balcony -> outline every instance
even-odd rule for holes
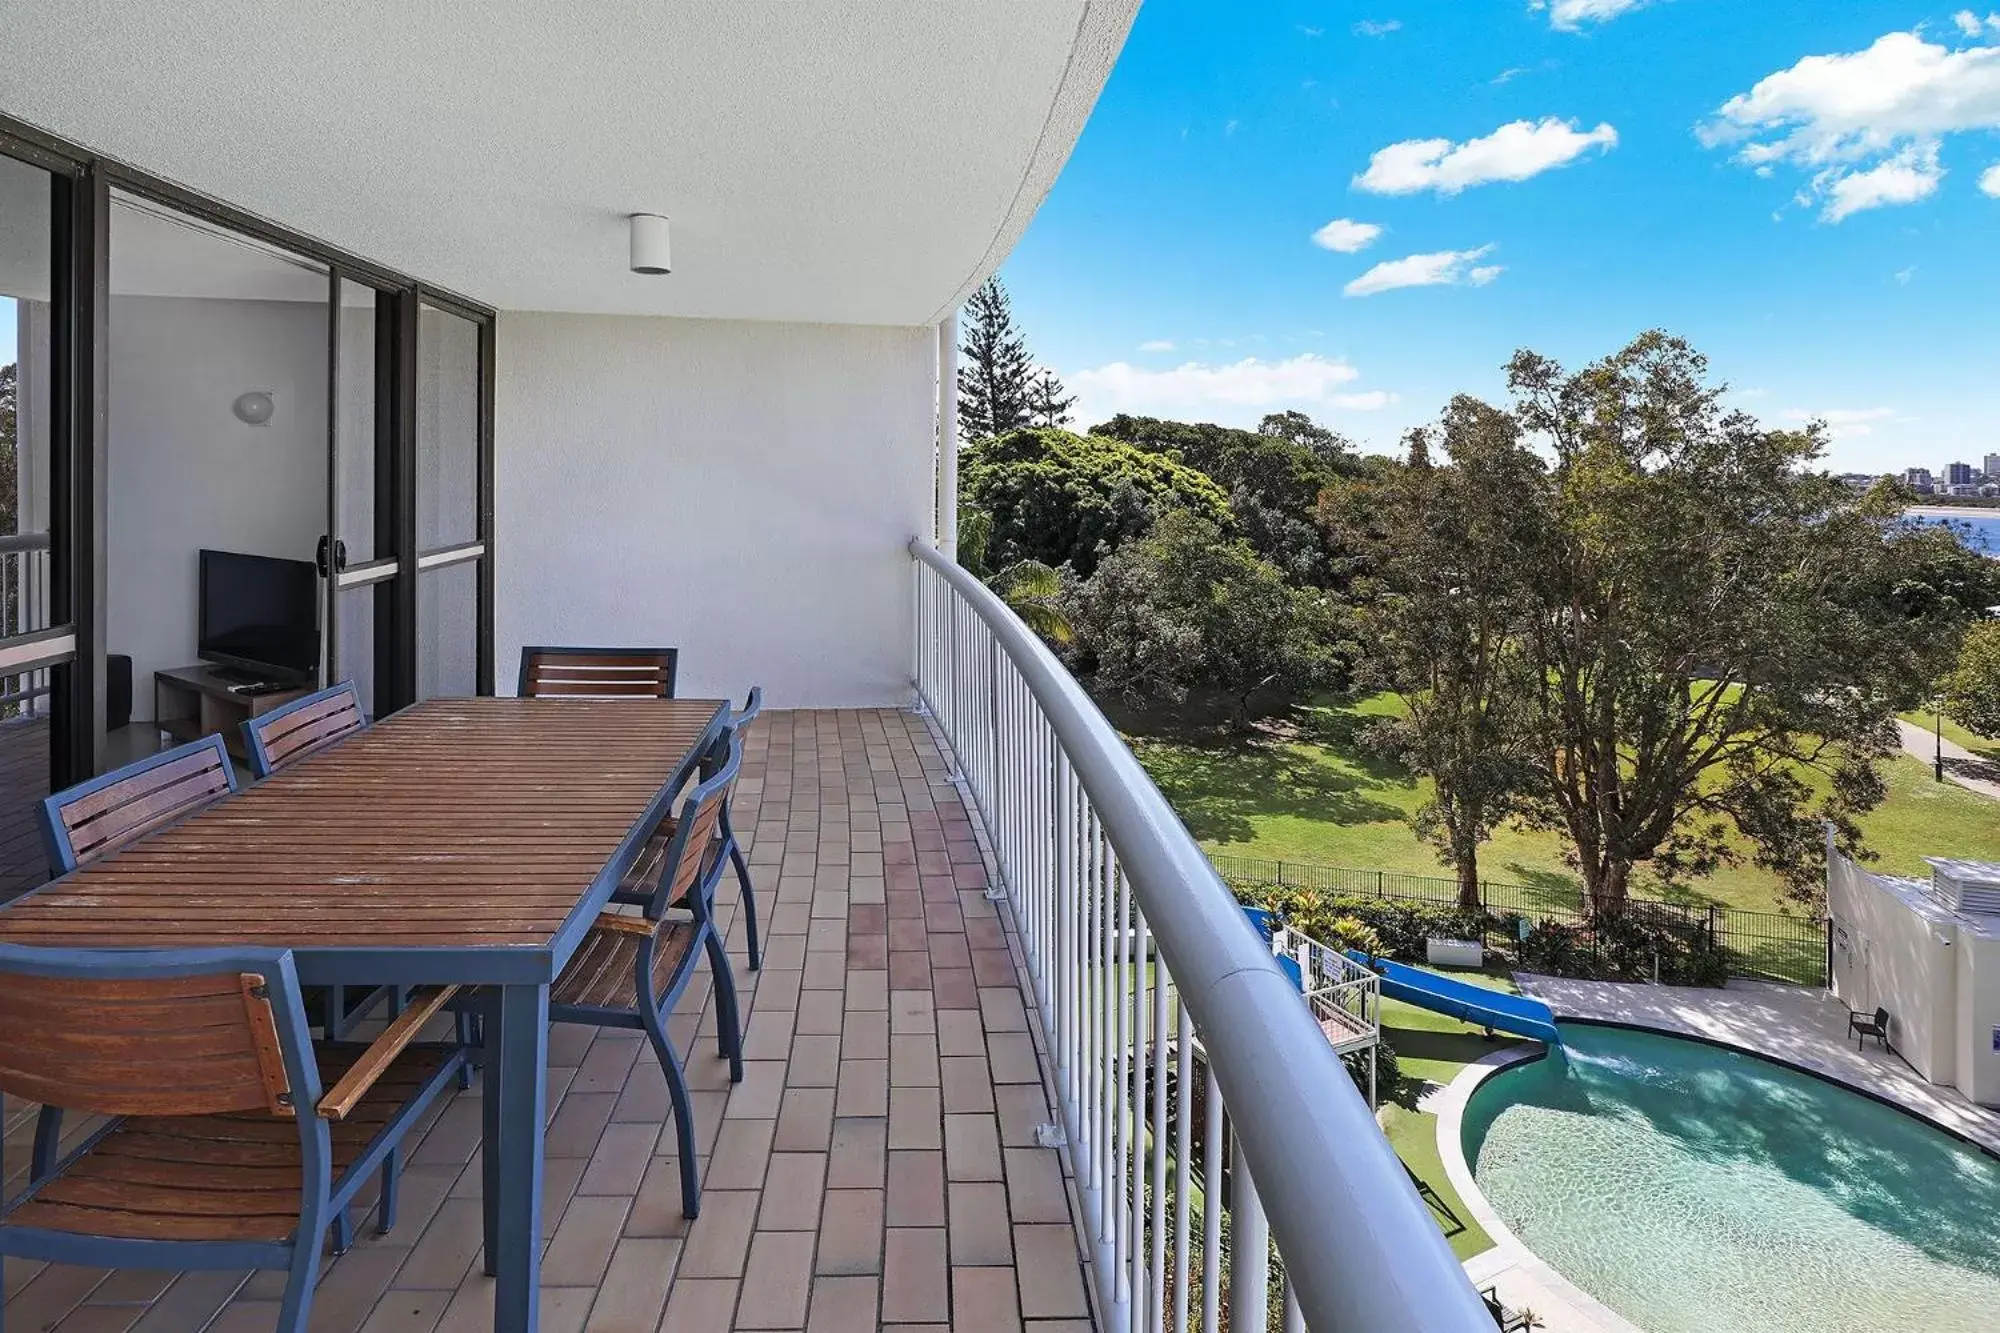
[[[1476,1329],[1481,1310],[1307,1008],[1080,691],[988,593],[923,551],[917,581],[923,708],[769,712],[750,736],[736,807],[769,923],[763,971],[747,972],[737,903],[722,904],[746,1000],[746,1079],[732,1088],[715,1049],[707,986],[694,987],[676,1014],[677,1037],[705,1036],[691,1064],[705,1190],[700,1220],[681,1219],[665,1083],[638,1035],[561,1026],[552,1040],[541,1327],[545,1329],[844,1329],[920,1323],[967,1328],[1217,1328],[1225,1285],[1234,1320],[1337,1329]],[[478,1087],[442,1105],[410,1152],[399,1227],[361,1240],[324,1270],[313,1327],[442,1331],[487,1328],[494,1296],[479,1262]],[[6,1326],[72,1332],[270,1328],[282,1274],[108,1272],[8,1262]],[[26,1159],[33,1109],[15,1104],[5,1125],[10,1188]],[[1231,1234],[1197,1197],[1227,1174]],[[1274,1278],[1268,1237],[1293,1261],[1297,1287]]]

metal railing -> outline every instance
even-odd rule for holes
[[[915,541],[916,688],[950,748],[994,847],[1003,893],[1025,954],[1028,987],[1060,1110],[1048,1137],[1062,1139],[1076,1183],[1098,1302],[1107,1328],[1220,1332],[1257,1333],[1278,1325],[1329,1332],[1467,1333],[1492,1327],[1490,1317],[1311,1013],[1197,845],[1103,715],[1040,640],[981,583],[927,545]],[[1273,1309],[1272,1241],[1288,1276]]]
[[[50,539],[47,533],[0,534],[0,642],[49,628]],[[0,720],[42,710],[51,688],[50,671],[44,668],[0,674]]]

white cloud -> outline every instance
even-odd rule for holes
[[[1385,230],[1381,225],[1342,218],[1330,221],[1313,233],[1311,238],[1314,244],[1324,249],[1340,253],[1356,253],[1373,243]]]
[[[1872,435],[1875,423],[1895,420],[1898,415],[1895,409],[1886,407],[1862,409],[1831,409],[1816,411],[1797,409],[1786,411],[1783,415],[1786,420],[1802,424],[1817,420],[1825,423],[1829,439],[1842,439]]]
[[[1784,161],[1811,166],[1868,161],[1951,133],[2000,128],[2000,46],[1975,46],[1955,50],[1926,40],[1916,31],[1885,34],[1866,50],[1845,54],[1809,56],[1759,81],[1750,91],[1727,100],[1698,132],[1708,145],[1740,144],[1738,159],[1752,166]]]
[[[1995,164],[1987,169],[1979,178],[1979,187],[1983,193],[1996,198],[2000,198],[2000,164]]]
[[[1530,9],[1536,11],[1546,10],[1549,14],[1551,26],[1563,31],[1577,31],[1586,23],[1605,22],[1641,7],[1647,0],[1531,0]]]
[[[1885,206],[1899,206],[1919,202],[1935,194],[1945,173],[1939,162],[1936,143],[1906,148],[1893,157],[1869,169],[1844,173],[1835,169],[1814,178],[1813,194],[1826,198],[1821,217],[1835,224],[1857,212]]]
[[[1813,170],[1801,202],[1823,202],[1823,218],[1834,223],[1863,209],[1922,201],[1935,194],[1944,174],[1938,159],[1940,141],[1950,134],[2000,129],[2000,46],[1977,45],[1955,48],[1927,40],[1921,30],[1885,34],[1863,51],[1805,57],[1725,102],[1697,131],[1708,146],[1735,146],[1737,160],[1767,175],[1774,164],[1788,164]],[[1969,36],[1993,22],[1964,10],[1956,19],[1959,30]]]
[[[1065,376],[1066,385],[1080,397],[1076,420],[1089,426],[1117,414],[1159,415],[1250,426],[1266,413],[1285,409],[1373,411],[1395,403],[1396,395],[1380,390],[1349,391],[1361,373],[1345,361],[1305,353],[1282,360],[1246,359],[1232,363],[1188,362],[1174,368],[1154,370],[1120,361]]]
[[[1963,35],[1977,39],[1989,32],[2000,34],[2000,13],[1989,13],[1983,19],[1970,9],[1959,11],[1953,15],[1953,21]]]
[[[1538,122],[1523,120],[1505,124],[1487,136],[1456,144],[1448,139],[1409,140],[1393,144],[1374,153],[1366,171],[1352,180],[1355,187],[1378,194],[1405,194],[1430,189],[1449,195],[1477,185],[1502,181],[1520,181],[1568,164],[1596,148],[1608,151],[1619,142],[1615,129],[1607,122],[1585,132],[1573,122],[1550,116]]]
[[[1381,20],[1369,20],[1365,19],[1355,23],[1352,30],[1357,35],[1367,37],[1382,37],[1400,30],[1403,26],[1400,20],[1395,19]]]
[[[1344,292],[1348,297],[1360,297],[1405,287],[1466,284],[1483,286],[1497,278],[1503,270],[1501,266],[1474,266],[1494,248],[1491,244],[1476,249],[1416,254],[1397,260],[1380,263],[1346,285]]]
[[[1894,275],[1895,279],[1899,285],[1908,285],[1918,270],[1916,265],[1911,265],[1897,271]]]
[[[1138,347],[1137,351],[1149,353],[1169,352],[1175,350],[1175,345],[1171,340],[1158,339],[1142,342]]]

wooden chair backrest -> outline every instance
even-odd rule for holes
[[[353,681],[341,682],[243,723],[252,759],[252,768],[258,777],[264,777],[369,725]]]
[[[729,793],[741,765],[741,745],[733,730],[723,732],[727,751],[713,768],[705,766],[700,783],[688,793],[681,806],[673,839],[662,861],[660,881],[647,914],[657,919],[667,906],[685,900],[697,913],[706,914],[708,897],[715,885],[697,883],[705,868],[711,872],[711,878],[719,876],[721,865],[706,866],[708,850],[718,837]]]
[[[157,964],[176,955],[109,951],[76,952],[0,946],[0,1092],[74,1111],[110,1115],[171,1116],[259,1110],[292,1115],[292,1093],[275,1006],[296,1005],[296,996],[274,993],[271,978],[281,969],[249,970],[222,965],[209,972]],[[54,976],[36,968],[37,956],[66,959],[69,965]]]
[[[61,874],[106,855],[237,790],[234,771],[220,736],[212,735],[129,765],[46,798],[42,806],[43,826],[54,873]]]
[[[523,647],[517,693],[523,697],[628,698],[674,698],[678,651],[674,648],[615,648]]]

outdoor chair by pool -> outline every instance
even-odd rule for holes
[[[1857,1036],[1857,1049],[1864,1049],[1866,1036],[1875,1036],[1884,1050],[1889,1049],[1887,1038],[1891,1017],[1887,1009],[1878,1007],[1872,1017],[1850,1012],[1848,1028],[1849,1033]]]
[[[109,1118],[64,1155],[38,1137],[30,1181],[0,1206],[0,1255],[101,1268],[287,1270],[278,1333],[305,1330],[324,1242],[366,1178],[393,1153],[466,1059],[459,1045],[414,1042],[418,1028],[450,998],[450,988],[427,993],[372,1043],[313,1046],[290,951],[262,949],[78,951],[0,946],[0,1092]],[[381,1229],[394,1222],[394,1187],[384,1178]]]
[[[657,870],[652,893],[638,915],[609,909],[600,914],[555,983],[549,1003],[550,1021],[644,1030],[665,1073],[673,1108],[685,1217],[696,1218],[699,1210],[699,1172],[690,1093],[681,1058],[666,1032],[668,1016],[689,983],[698,954],[706,949],[714,974],[719,1043],[730,1063],[732,1082],[743,1079],[741,1034],[733,979],[712,919],[713,900],[722,865],[721,815],[741,761],[740,741],[725,730],[726,755],[686,796]]]

